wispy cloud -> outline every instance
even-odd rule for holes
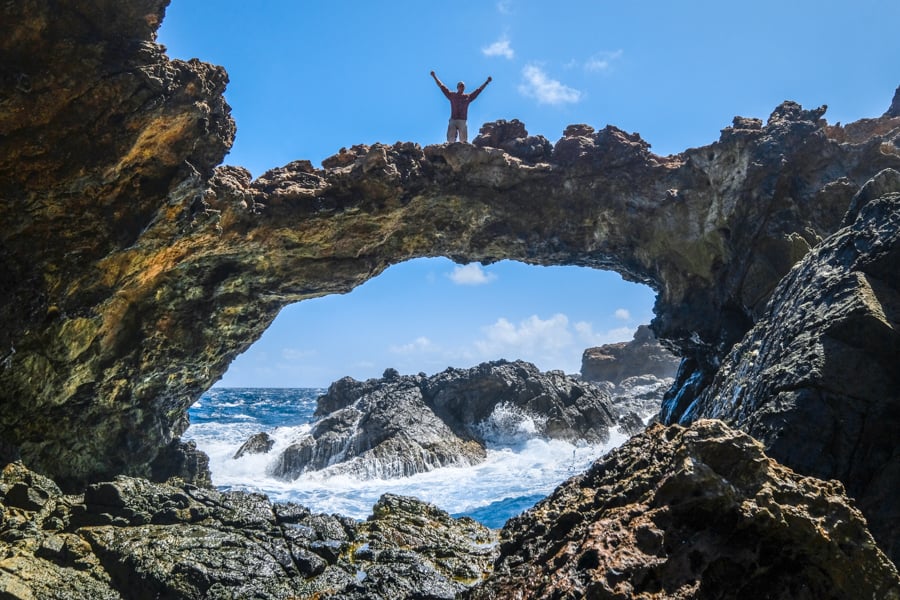
[[[630,311],[624,308],[618,308],[614,314],[616,319],[624,321],[627,321],[631,319]]]
[[[478,263],[471,263],[463,266],[456,266],[452,272],[448,275],[451,280],[458,285],[484,285],[496,279],[496,274],[485,272]]]
[[[622,57],[624,51],[619,50],[608,52],[601,52],[594,55],[587,60],[584,65],[584,70],[591,72],[596,72],[607,71],[611,69],[613,63]]]
[[[509,38],[503,37],[486,47],[482,47],[482,53],[486,56],[492,57],[497,56],[503,57],[510,60],[514,58],[515,54],[513,49],[511,48]]]
[[[311,358],[317,355],[316,350],[308,350],[292,348],[283,348],[281,354],[282,358],[289,361],[299,361]]]
[[[585,347],[592,347],[612,343],[631,340],[633,338],[635,327],[627,326],[620,327],[601,332],[594,332],[592,323],[581,321],[574,324],[574,328],[577,334],[578,341]]]
[[[512,0],[498,0],[496,6],[499,13],[507,15],[513,13],[514,6]]]
[[[394,354],[406,355],[413,354],[418,354],[435,350],[435,346],[430,339],[424,336],[420,336],[411,342],[406,344],[398,345],[392,345],[389,347],[389,351]]]
[[[579,102],[582,96],[580,91],[563,84],[559,81],[551,78],[537,65],[532,64],[524,67],[522,72],[523,80],[518,89],[525,96],[534,98],[541,104],[547,104],[556,105]]]

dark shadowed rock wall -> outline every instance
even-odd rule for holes
[[[900,171],[885,171],[862,190],[845,221],[847,225],[810,252],[780,284],[761,320],[727,356],[712,383],[690,406],[669,405],[663,409],[678,414],[682,423],[707,416],[724,419],[762,441],[772,457],[806,474],[843,481],[865,514],[876,539],[893,558],[900,556],[900,504],[895,496],[900,484],[900,339]]]

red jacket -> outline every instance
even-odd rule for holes
[[[458,119],[464,121],[469,118],[469,103],[476,98],[484,88],[479,88],[470,94],[456,92],[452,92],[445,87],[440,89],[450,102],[450,118],[455,120]]]
[[[451,105],[451,120],[466,120],[468,106],[481,92],[484,88],[486,84],[480,87],[470,94],[454,92],[452,92],[445,86],[441,85],[440,89],[450,101]]]

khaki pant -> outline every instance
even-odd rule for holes
[[[459,134],[459,141],[467,144],[467,120],[451,119],[448,124],[447,135],[447,141],[451,143],[456,141],[457,133]]]

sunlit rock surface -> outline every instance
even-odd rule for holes
[[[237,492],[223,493],[187,484],[153,484],[145,480],[126,477],[91,485],[78,495],[63,495],[53,482],[12,462],[0,474],[0,595],[9,600],[92,600],[150,598],[185,599],[214,598],[276,600],[291,598],[324,598],[387,600],[422,597],[450,600],[488,574],[496,553],[496,534],[468,518],[454,519],[434,506],[413,499],[386,494],[375,504],[371,518],[361,523],[345,517],[312,513],[301,505],[272,503],[262,495]]]
[[[122,473],[162,476],[175,460],[153,465],[162,448],[177,452],[187,407],[221,375],[233,358],[257,339],[286,303],[347,291],[400,261],[423,256],[447,256],[461,262],[512,259],[535,264],[564,264],[616,270],[628,279],[650,285],[659,293],[653,327],[659,337],[689,359],[700,381],[710,379],[716,363],[757,319],[777,282],[810,247],[835,229],[860,185],[886,166],[900,167],[895,116],[888,115],[859,126],[830,127],[821,119],[825,108],[809,110],[787,101],[766,122],[739,117],[709,146],[666,157],[655,156],[640,136],[611,127],[572,126],[547,155],[538,141],[521,138],[528,151],[515,150],[521,128],[494,128],[490,142],[513,151],[462,144],[421,147],[414,143],[352,147],[327,161],[323,170],[299,160],[252,180],[240,167],[215,168],[232,141],[235,128],[221,94],[228,78],[220,67],[168,59],[152,39],[163,14],[165,1],[52,3],[38,0],[6,5],[0,27],[0,48],[4,53],[0,115],[0,182],[4,297],[0,309],[0,402],[0,437],[29,464],[69,485]]]
[[[681,360],[661,345],[647,325],[640,325],[636,331],[631,341],[612,343],[586,349],[582,357],[581,375],[584,379],[592,381],[607,381],[616,384],[630,377],[651,375],[662,378],[674,377]]]
[[[895,559],[900,556],[900,503],[895,496],[900,487],[900,453],[898,447],[900,424],[900,171],[885,171],[863,189],[846,218],[846,226],[809,253],[779,285],[762,319],[727,356],[711,385],[689,407],[669,406],[685,422],[706,416],[723,419],[764,442],[771,457],[805,474],[842,481],[865,514],[877,541]]]
[[[501,532],[500,556],[491,577],[465,597],[472,599],[611,598],[785,598],[805,600],[900,597],[900,578],[894,565],[875,545],[860,512],[851,504],[839,482],[817,480],[799,475],[767,457],[760,443],[718,421],[704,420],[689,427],[655,425],[594,464],[586,473],[569,480],[534,508],[508,522]]]

